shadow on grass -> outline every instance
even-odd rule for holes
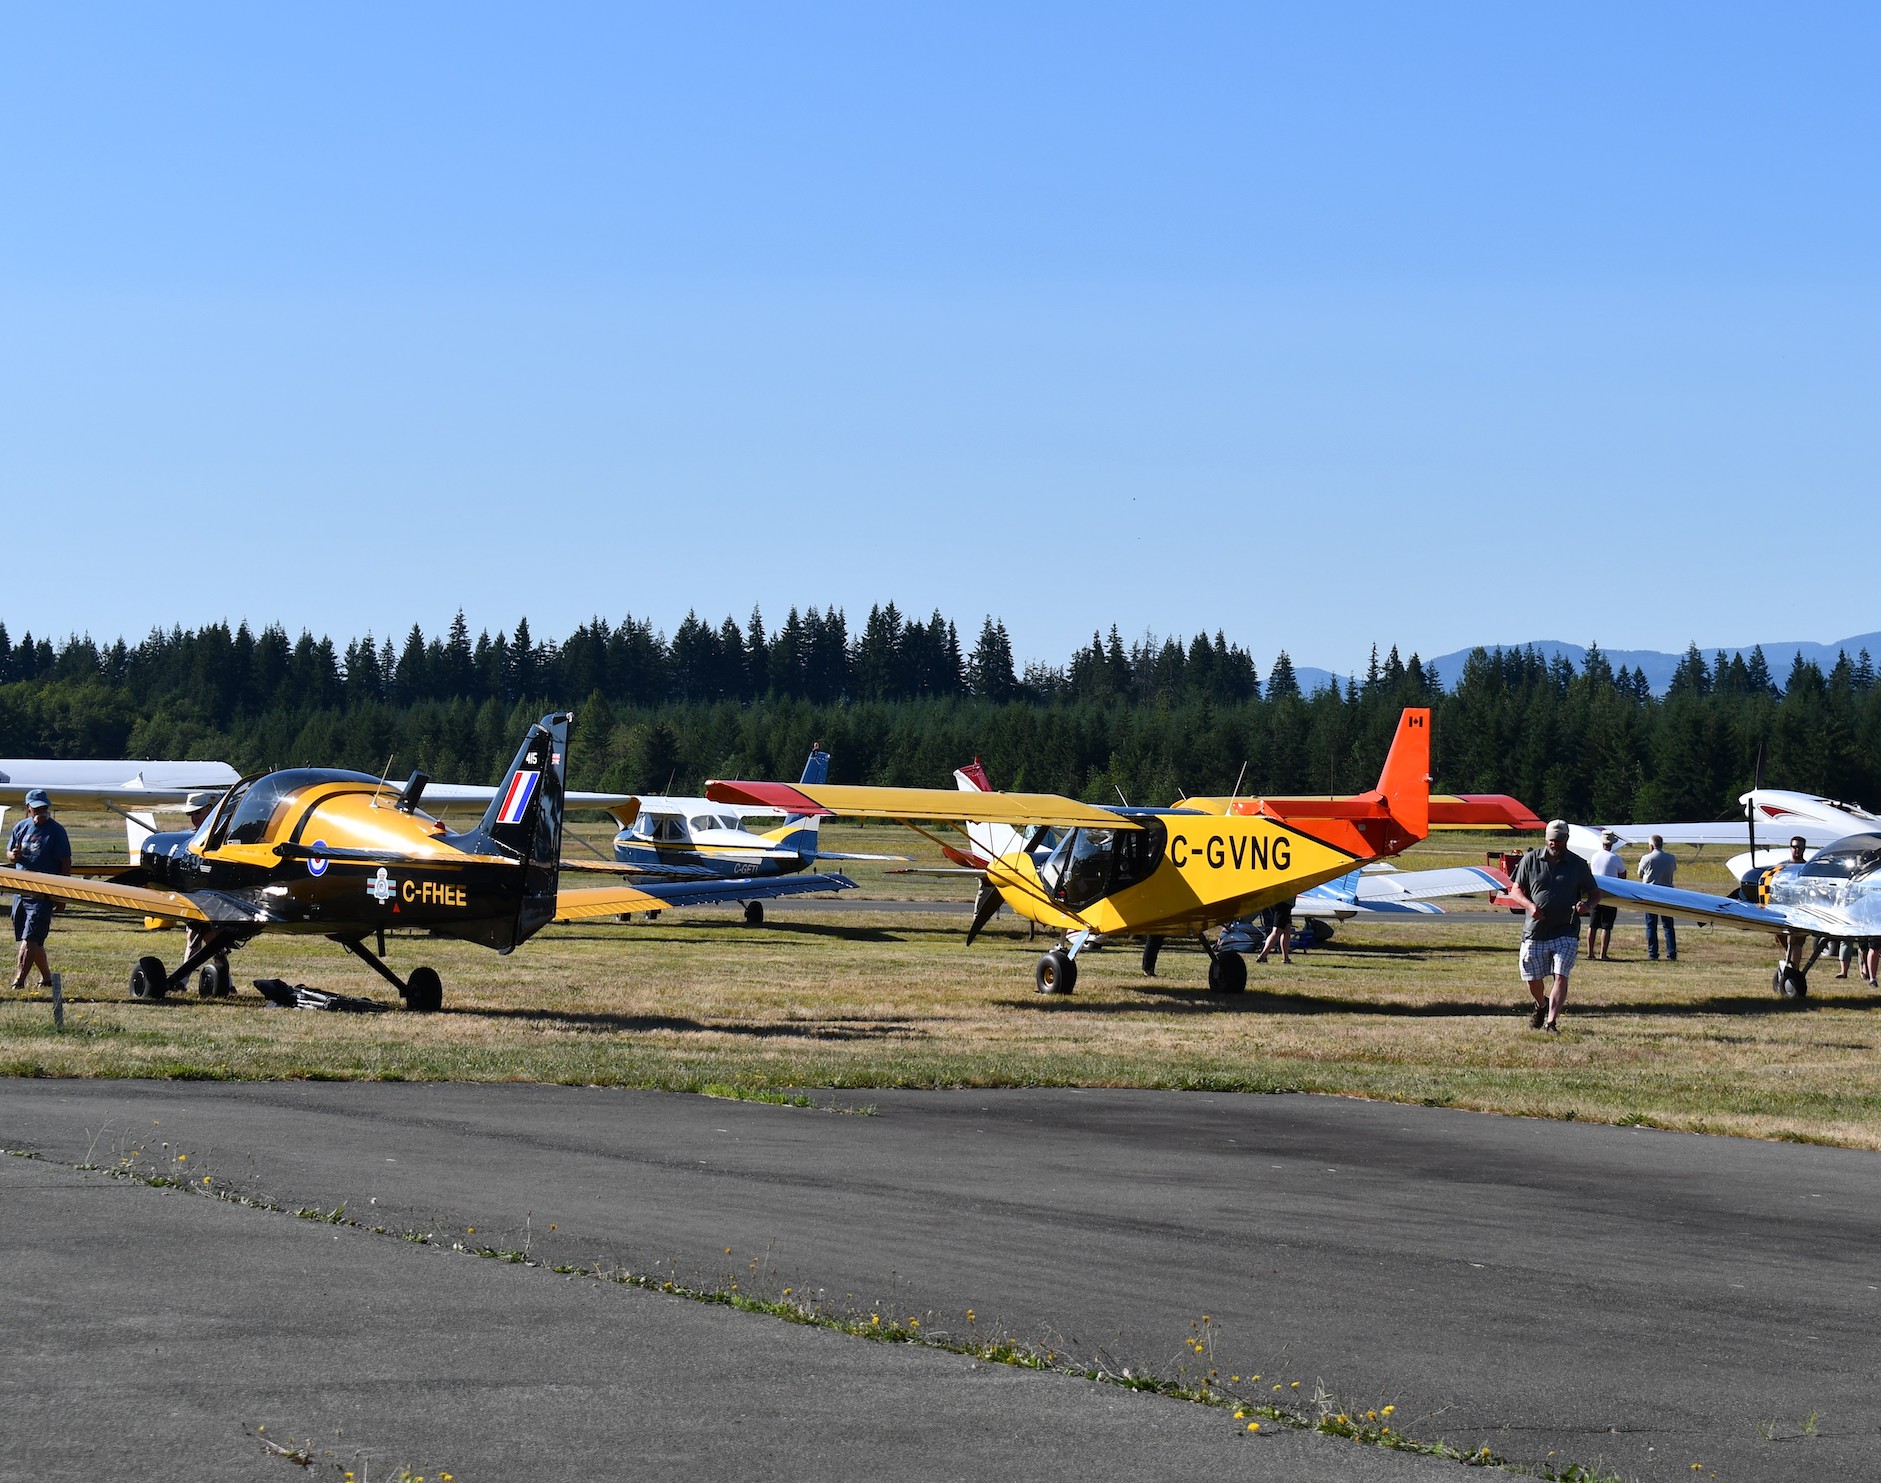
[[[677,943],[728,934],[760,940],[762,934],[775,934],[863,943],[901,942],[935,929],[916,927],[891,931],[878,927],[845,926],[833,924],[768,920],[758,928],[747,925],[740,919],[728,918],[724,920],[694,919],[648,923],[618,923],[603,927],[559,928],[549,942],[653,943]]]
[[[1341,1015],[1415,1019],[1500,1017],[1525,1020],[1533,1007],[1518,984],[1509,999],[1496,1001],[1375,1002],[1307,993],[1281,993],[1252,988],[1240,995],[1218,995],[1199,987],[1163,987],[1147,982],[1133,988],[1133,999],[1100,1001],[1037,995],[999,1001],[1003,1008],[1043,1010],[1066,1009],[1096,1015],[1141,1014],[1146,1007],[1181,1014]],[[1843,995],[1828,1001],[1785,1001],[1773,995],[1710,995],[1683,1002],[1577,1001],[1570,993],[1566,1013],[1571,1019],[1634,1017],[1678,1019],[1714,1015],[1758,1018],[1808,1012],[1810,1008],[1881,1009],[1881,994]]]
[[[930,1033],[903,1019],[871,1023],[794,1022],[790,1023],[703,1022],[681,1016],[527,1009],[483,1008],[457,1010],[458,1015],[571,1028],[591,1033],[667,1032],[671,1033],[728,1035],[756,1040],[795,1039],[835,1042],[862,1042],[925,1037]]]

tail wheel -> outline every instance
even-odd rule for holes
[[[747,926],[758,926],[763,923],[765,914],[762,902],[754,900],[744,903],[744,921]]]
[[[218,957],[203,966],[197,974],[197,991],[200,997],[207,998],[228,997],[234,993],[227,959]]]
[[[1808,994],[1807,975],[1793,964],[1783,963],[1775,972],[1772,983],[1773,990],[1782,998],[1790,1000],[1801,1000]]]
[[[442,995],[441,979],[435,970],[424,965],[412,970],[407,978],[404,996],[408,1010],[423,1013],[435,1013],[441,1009]]]
[[[1040,994],[1067,995],[1074,991],[1077,977],[1076,961],[1061,949],[1054,949],[1040,956],[1035,971],[1035,985]]]
[[[1208,976],[1208,985],[1211,992],[1227,995],[1239,994],[1245,991],[1247,978],[1247,969],[1245,960],[1240,953],[1233,952],[1218,952],[1211,961]]]
[[[134,1000],[153,1001],[162,999],[168,990],[167,972],[161,960],[152,955],[139,958],[131,972],[129,982],[129,993]]]

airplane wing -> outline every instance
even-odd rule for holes
[[[715,781],[707,783],[706,798],[715,802],[776,806],[791,814],[963,823],[996,822],[1019,826],[1042,825],[1063,828],[1139,829],[1139,825],[1114,810],[1055,795],[964,792],[960,790]]]
[[[643,888],[609,887],[563,890],[558,893],[556,920],[563,922],[624,914],[633,911],[656,911],[675,907],[775,899],[798,894],[853,889],[856,884],[840,874],[826,873],[755,879],[718,879],[707,881],[673,881],[651,884]]]
[[[427,810],[455,805],[487,805],[496,795],[497,787],[433,782],[427,784],[418,805]],[[567,809],[586,809],[609,810],[637,802],[636,795],[612,793],[568,791],[563,798]],[[388,790],[396,794],[400,784],[388,782]]]
[[[836,852],[817,850],[812,857],[818,860],[891,862],[908,862],[913,858],[904,855],[845,852]]]
[[[1387,874],[1362,874],[1357,886],[1356,899],[1361,906],[1374,907],[1398,903],[1423,902],[1446,897],[1470,895],[1491,895],[1508,889],[1508,881],[1497,872],[1484,867],[1465,866],[1412,871],[1399,871]]]
[[[0,874],[0,889],[95,905],[137,916],[157,916],[205,923],[213,918],[189,896],[174,892],[22,870]]]
[[[145,810],[173,810],[182,807],[192,793],[225,791],[222,787],[206,788],[149,787],[129,785],[38,785],[27,782],[0,783],[0,806],[17,806],[23,804],[25,794],[31,787],[42,786],[54,809],[94,807],[108,805]]]
[[[1619,900],[1650,912],[1774,931],[1797,930],[1839,935],[1849,930],[1818,910],[1796,907],[1768,907],[1681,888],[1652,885],[1623,878],[1603,878],[1597,881],[1604,905]]]

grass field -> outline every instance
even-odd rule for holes
[[[433,964],[446,982],[445,1014],[356,1016],[268,1009],[246,984],[269,975],[396,1002],[388,986],[322,939],[267,938],[234,956],[239,998],[136,1004],[126,998],[127,967],[143,951],[177,962],[181,933],[146,934],[119,923],[68,913],[51,942],[70,1005],[66,1030],[55,1033],[43,994],[0,1000],[0,1072],[9,1075],[527,1080],[708,1090],[1065,1085],[1317,1091],[1463,1108],[1881,1147],[1881,997],[1819,963],[1807,1008],[1787,1007],[1767,989],[1772,955],[1764,938],[1726,928],[1686,929],[1678,964],[1644,962],[1638,923],[1621,919],[1616,962],[1581,965],[1560,1036],[1530,1032],[1515,964],[1516,920],[1499,912],[1354,925],[1291,966],[1252,966],[1248,995],[1226,1000],[1203,992],[1204,957],[1172,943],[1155,981],[1143,979],[1131,944],[1087,955],[1074,997],[1052,1000],[1032,993],[1031,966],[1042,947],[1005,916],[970,950],[958,915],[902,909],[838,912],[779,901],[762,929],[745,928],[733,908],[668,914],[657,921],[551,928],[510,958],[428,938],[392,941],[394,965]],[[958,899],[972,883],[943,877],[878,877],[867,886]],[[1449,836],[1405,859],[1406,866],[1482,859],[1481,841]],[[907,835],[845,830],[839,845],[883,850]]]

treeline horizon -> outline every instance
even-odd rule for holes
[[[842,608],[793,610],[773,633],[758,612],[714,626],[690,614],[669,639],[646,620],[590,621],[559,642],[535,639],[525,618],[513,632],[471,636],[461,614],[434,636],[414,625],[400,645],[369,633],[340,644],[278,625],[157,629],[138,644],[0,634],[0,755],[52,757],[216,758],[247,772],[288,764],[425,771],[448,781],[493,782],[531,719],[553,708],[576,712],[570,786],[624,792],[696,791],[709,776],[794,778],[813,741],[831,750],[836,781],[945,787],[952,769],[979,755],[1001,788],[1062,792],[1092,800],[1164,804],[1185,793],[1354,792],[1373,785],[1403,705],[1431,705],[1436,790],[1511,793],[1542,814],[1590,821],[1729,817],[1764,752],[1763,783],[1854,800],[1881,800],[1881,692],[1867,651],[1823,669],[1799,656],[1779,684],[1761,654],[1687,652],[1662,698],[1636,669],[1614,669],[1595,645],[1581,665],[1526,649],[1474,649],[1448,693],[1434,668],[1375,648],[1366,672],[1304,694],[1284,650],[1266,674],[1223,633],[1123,640],[1114,625],[1057,667],[1034,662],[1017,672],[1004,622],[987,616],[970,648],[943,614],[909,620],[893,604],[877,605],[853,637]]]

